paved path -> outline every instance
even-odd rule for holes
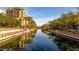
[[[57,32],[60,33],[62,35],[69,37],[76,39],[79,39],[79,35],[78,37],[77,34],[72,33],[62,32]]]
[[[77,33],[68,32],[64,31],[57,31],[53,30],[52,32],[59,36],[59,35],[65,37],[66,38],[73,39],[75,41],[79,41],[79,34]]]

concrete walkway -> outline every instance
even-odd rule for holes
[[[63,31],[56,30],[58,31],[54,30],[51,32],[58,36],[61,36],[66,38],[71,39],[75,41],[78,41],[79,43],[79,35],[74,33]]]

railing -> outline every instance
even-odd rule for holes
[[[6,39],[6,40],[13,37],[16,37],[25,33],[27,33],[33,30],[25,29],[11,29],[13,30],[1,31],[0,32],[0,41],[2,41]]]
[[[20,28],[0,28],[0,31],[5,31],[14,30],[12,29],[16,30]]]
[[[1,31],[0,34],[0,38],[5,37],[11,35],[18,33],[23,32],[23,29],[16,29],[18,30],[14,30],[6,31]]]

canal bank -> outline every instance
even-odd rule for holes
[[[15,41],[14,41],[14,39],[10,39],[13,40],[13,42],[8,42],[8,43],[0,47],[2,49],[3,48],[3,50],[6,50],[10,48],[14,51],[15,50],[15,51],[58,51],[59,49],[58,49],[57,45],[54,43],[52,41],[54,38],[51,38],[48,35],[42,32],[39,28],[36,33],[36,31],[34,32],[32,31],[32,32],[25,33],[24,35],[19,36],[19,38],[17,36],[16,38]],[[17,43],[14,43],[14,42],[17,42]],[[6,45],[9,45],[6,47]],[[5,41],[4,43],[6,43]],[[11,47],[10,45],[12,45]],[[15,48],[14,48],[15,45]],[[3,47],[4,47],[4,48]]]
[[[17,37],[29,32],[35,31],[37,29],[9,29],[11,30],[0,31],[0,45],[1,43],[0,47],[6,43],[6,41],[10,41],[11,39],[15,40],[12,38],[17,38]],[[4,42],[5,42],[5,43],[4,44]]]
[[[55,30],[50,31],[48,34],[53,35],[60,37],[66,38],[66,39],[79,42],[79,37],[78,33],[67,32],[65,31]]]
[[[3,50],[8,51],[74,51],[74,50],[78,51],[79,49],[79,43],[75,42],[72,41],[72,42],[66,39],[57,37],[56,36],[47,34],[41,31],[41,29],[36,30],[38,31],[32,31],[24,34],[16,37],[17,38],[13,38],[9,40],[6,41],[8,42],[4,42],[3,41],[4,45],[0,46],[0,50],[3,51]]]

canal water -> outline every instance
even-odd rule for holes
[[[0,50],[3,51],[66,51],[79,50],[79,44],[76,42],[72,42],[62,38],[56,37],[52,35],[50,35],[43,33],[39,28],[37,31],[33,31],[28,33],[26,33],[17,37],[10,39],[1,43],[0,44]]]

